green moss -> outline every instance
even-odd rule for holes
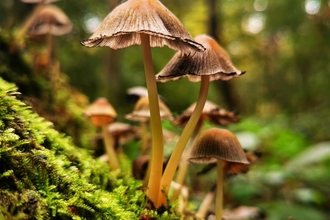
[[[107,164],[94,160],[87,150],[78,148],[73,144],[72,139],[56,131],[51,123],[34,113],[31,108],[15,97],[19,94],[16,87],[0,78],[0,202],[0,219],[126,219],[139,219],[142,214],[157,219],[176,219],[175,214],[166,211],[160,214],[155,211],[148,211],[146,207],[148,202],[141,188],[141,183],[134,180],[123,174],[110,172]]]

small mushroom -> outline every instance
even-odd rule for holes
[[[63,11],[58,7],[54,5],[43,5],[36,16],[32,21],[28,28],[28,34],[31,36],[36,36],[49,34],[51,35],[58,36],[63,35],[69,33],[72,29],[73,26],[69,19]]]
[[[147,97],[141,97],[137,102],[135,105],[133,112],[126,115],[125,118],[133,121],[146,122],[148,122],[150,119],[150,110],[149,101]],[[173,120],[173,117],[171,112],[167,106],[166,107],[165,103],[158,99],[159,103],[160,115],[161,119],[166,120]]]
[[[109,164],[111,169],[115,170],[119,168],[119,164],[114,147],[114,142],[112,136],[108,134],[107,125],[111,123],[116,119],[117,115],[115,110],[112,106],[107,100],[106,98],[99,98],[91,104],[84,113],[91,121],[94,126],[97,127],[101,127],[103,136],[104,143],[108,157]]]
[[[60,36],[69,33],[72,29],[73,26],[69,19],[66,15],[61,9],[56,6],[52,5],[42,5],[33,19],[30,23],[27,29],[27,33],[29,37],[45,37],[46,39],[47,53],[47,57],[43,58],[48,61],[46,67],[48,67],[53,64],[54,50],[54,43],[53,36]],[[57,76],[53,76],[54,79]]]
[[[198,122],[203,110],[204,105],[206,101],[210,81],[221,79],[222,80],[229,80],[241,76],[244,72],[237,70],[233,65],[228,54],[214,39],[207,35],[200,35],[195,37],[195,41],[202,44],[207,49],[203,52],[196,52],[188,56],[176,53],[166,66],[156,75],[156,80],[160,82],[165,82],[182,78],[182,77],[187,76],[189,80],[194,82],[201,81],[199,96],[194,110],[181,135],[174,150],[161,180],[161,186],[165,188],[165,192],[168,192],[170,184],[174,175],[176,169],[180,161],[182,154],[195,127]],[[164,203],[166,198],[163,196],[159,199],[159,203]]]
[[[126,119],[140,122],[141,128],[141,136],[142,140],[141,153],[142,155],[146,153],[148,145],[147,122],[149,122],[151,117],[150,112],[150,110],[149,101],[147,97],[141,97],[137,102],[135,105],[133,112],[126,115],[125,116]],[[167,106],[161,100],[157,100],[159,101],[159,107],[160,113],[159,113],[162,120],[173,120],[173,117],[171,112]]]
[[[116,120],[117,114],[115,110],[112,105],[108,102],[106,98],[99,98],[93,102],[86,110],[84,113],[92,122],[95,127],[99,127],[106,126]]]
[[[161,190],[160,186],[161,174],[161,169],[163,158],[163,142],[161,122],[159,111],[157,92],[157,87],[151,53],[151,47],[162,47],[166,45],[171,48],[186,53],[190,53],[196,50],[204,50],[203,46],[193,40],[188,32],[177,18],[158,0],[126,0],[110,12],[93,35],[88,39],[81,42],[86,47],[108,46],[113,49],[118,49],[136,45],[141,45],[145,70],[146,85],[147,85],[150,108],[152,136],[153,158],[151,168],[152,181],[149,181],[147,195],[158,208],[157,200]]]
[[[238,140],[235,135],[231,132],[225,129],[215,128],[211,128],[202,132],[199,136],[194,143],[189,160],[189,162],[194,163],[199,163],[203,164],[216,163],[217,165],[217,170],[218,174],[216,196],[216,208],[215,206],[216,218],[217,220],[221,220],[222,218],[223,195],[224,165],[227,163],[234,163],[249,164],[244,152]]]
[[[120,145],[123,145],[128,142],[138,138],[139,134],[138,127],[132,126],[132,125],[120,122],[116,122],[109,124],[107,128],[108,133],[113,137],[114,141],[114,146],[116,150]]]
[[[45,4],[48,4],[59,0],[21,0],[21,2],[31,4],[36,4],[31,14],[26,20],[23,25],[16,34],[15,38],[13,42],[12,47],[11,49],[13,50],[17,49],[18,46],[20,46],[23,37],[26,32],[37,17]]]
[[[201,122],[205,120],[206,120],[212,123],[212,124],[225,126],[232,123],[237,123],[239,120],[235,112],[226,110],[226,109],[221,108],[213,102],[206,100],[205,104],[204,106],[199,120],[201,121],[197,125],[203,123]],[[176,117],[172,122],[174,125],[178,126],[182,126],[186,125],[190,118],[196,106],[196,103],[194,103],[188,107],[184,112]]]

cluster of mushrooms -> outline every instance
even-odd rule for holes
[[[80,42],[87,47],[98,47],[107,46],[113,49],[120,49],[135,45],[141,45],[144,64],[147,90],[141,97],[136,104],[134,111],[125,117],[130,120],[139,121],[141,125],[139,130],[142,141],[141,154],[148,163],[144,163],[145,175],[138,177],[145,180],[146,193],[153,208],[158,208],[167,205],[168,199],[175,201],[183,191],[188,162],[195,163],[210,164],[217,167],[218,173],[218,179],[216,189],[216,200],[215,213],[216,219],[222,219],[222,200],[223,180],[225,175],[243,173],[248,170],[250,164],[255,161],[257,157],[244,151],[235,135],[228,130],[216,127],[201,131],[203,121],[208,120],[212,123],[219,125],[225,125],[239,121],[234,113],[221,109],[213,103],[206,100],[210,81],[217,80],[229,80],[245,74],[234,67],[227,52],[211,37],[205,34],[192,38],[179,20],[158,0],[126,0],[110,12],[90,38]],[[157,82],[165,82],[179,79],[186,76],[190,82],[200,82],[200,88],[198,100],[181,115],[174,119],[169,110],[159,97],[157,90]],[[115,146],[119,139],[113,134],[109,135],[110,126],[116,116],[116,112],[106,99],[100,98],[93,103],[85,113],[93,122],[97,126],[102,128],[109,164],[112,170],[120,169]],[[184,126],[183,130],[168,161],[164,162],[164,133],[161,120],[171,120],[174,124]],[[151,47],[162,47],[166,45],[177,52],[169,62],[159,73],[155,75],[151,53]],[[150,155],[148,155],[148,138],[146,130],[146,123],[150,123],[151,137],[151,144]],[[204,202],[195,216],[204,220],[206,214]],[[173,191],[170,199],[168,194],[171,187]],[[177,171],[175,182],[173,179]]]

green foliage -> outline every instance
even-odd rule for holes
[[[52,124],[36,114],[26,105],[16,98],[17,90],[14,85],[0,79],[0,165],[0,218],[12,219],[137,219],[145,211],[147,202],[144,192],[140,190],[141,184],[125,176],[119,178],[118,174],[109,171],[108,165],[93,159],[88,151],[75,147],[70,138],[54,130]],[[170,214],[158,214],[154,216],[167,216]]]

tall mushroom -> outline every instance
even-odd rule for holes
[[[118,6],[110,12],[93,35],[89,39],[82,41],[83,45],[89,47],[104,46],[108,46],[114,49],[118,49],[128,47],[134,45],[142,45],[142,50],[144,63],[146,82],[150,107],[152,137],[152,146],[155,150],[152,150],[153,158],[151,166],[151,179],[148,184],[147,195],[157,207],[157,201],[160,190],[160,182],[162,170],[163,152],[163,142],[161,122],[159,113],[157,85],[155,80],[154,71],[150,47],[162,47],[166,45],[171,48],[186,53],[190,53],[196,50],[204,50],[203,46],[194,41],[182,24],[159,0],[128,0]]]
[[[233,65],[228,54],[214,39],[207,35],[200,35],[195,37],[195,41],[202,44],[207,49],[203,52],[196,52],[188,56],[180,53],[176,53],[166,66],[156,75],[156,80],[160,82],[165,82],[179,79],[185,76],[187,76],[189,80],[194,82],[201,81],[201,85],[198,98],[195,109],[183,131],[171,156],[167,166],[162,177],[161,184],[166,194],[167,193],[171,182],[185,147],[199,119],[206,101],[210,81],[221,79],[222,80],[229,80],[238,77],[244,73],[244,72],[237,70]],[[159,203],[165,203],[165,197],[160,194]]]
[[[234,134],[228,130],[224,129],[216,128],[211,128],[202,132],[196,140],[193,146],[189,160],[189,162],[194,163],[208,164],[209,163],[217,163],[217,170],[218,174],[217,178],[216,201],[216,208],[215,206],[216,218],[218,220],[222,220],[223,193],[223,189],[224,169],[227,164],[234,163],[249,164],[244,152],[238,140]]]
[[[119,164],[114,147],[114,144],[112,136],[108,134],[108,130],[107,126],[115,120],[117,116],[115,109],[112,106],[105,98],[99,98],[91,104],[86,110],[84,113],[91,120],[92,124],[96,127],[101,127],[102,131],[105,148],[106,152],[107,152],[109,164],[111,169],[114,170],[119,169]]]
[[[205,120],[211,122],[212,124],[225,126],[231,123],[237,123],[239,120],[234,112],[223,109],[218,106],[214,103],[210,101],[206,100],[206,101],[199,119],[194,129],[188,145],[185,150],[182,156],[180,164],[176,177],[175,182],[181,186],[183,185],[186,174],[188,168],[188,164],[189,164],[187,160],[190,154],[191,146],[198,134]],[[189,120],[195,108],[196,103],[191,104],[184,112],[176,117],[172,122],[174,125],[181,126],[185,126]],[[172,201],[174,201],[178,198],[180,191],[180,187],[175,188],[177,189],[173,189],[172,197]]]

